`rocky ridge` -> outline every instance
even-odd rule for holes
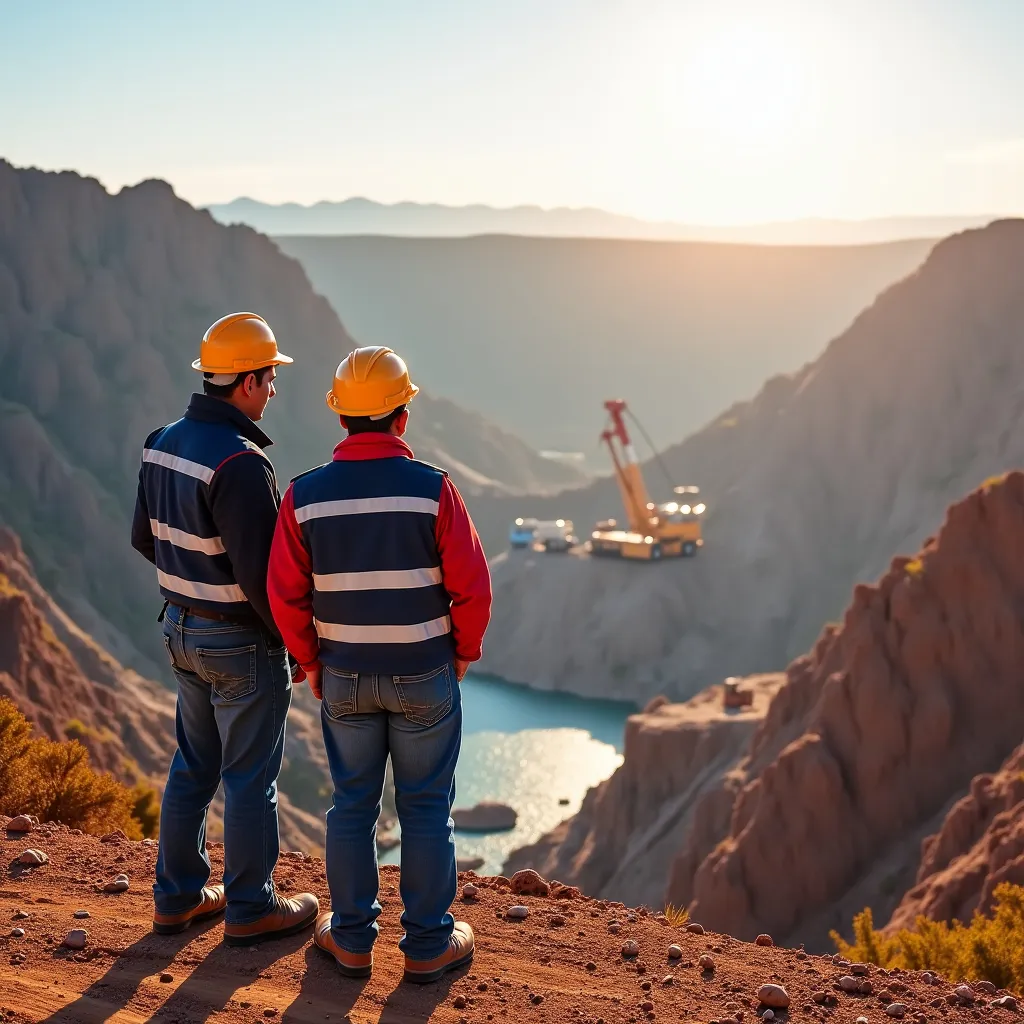
[[[625,1024],[636,1021],[693,1019],[738,1024],[759,1018],[811,1023],[860,1019],[872,1024],[898,1019],[969,1024],[979,1019],[1012,1022],[1021,1017],[1016,998],[980,981],[961,987],[933,975],[855,965],[769,944],[748,944],[712,931],[673,928],[663,916],[581,896],[577,889],[530,876],[507,879],[462,874],[463,892],[452,909],[477,931],[477,952],[473,964],[430,986],[401,984],[399,872],[394,867],[382,869],[380,932],[372,979],[345,980],[328,958],[312,947],[308,932],[245,950],[223,946],[220,919],[170,938],[150,934],[155,847],[110,836],[101,840],[45,825],[28,836],[10,834],[0,817],[0,854],[9,866],[0,898],[0,918],[12,922],[0,935],[0,1011],[8,1024],[89,1024],[108,1019],[201,1021],[212,1017],[229,1024],[272,1018],[298,1024],[348,1018],[353,1024],[476,1021],[495,1019]],[[313,890],[328,907],[323,861],[288,852],[280,859],[274,878],[280,891]],[[31,839],[47,856],[40,866],[12,864]],[[96,889],[119,872],[129,879],[128,890],[107,894]],[[222,869],[222,849],[214,842],[208,850],[216,878]]]
[[[826,948],[830,929],[847,929],[853,915],[868,905],[877,921],[886,921],[908,892],[895,921],[905,921],[922,907],[943,916],[981,904],[994,881],[1020,871],[1014,809],[1020,796],[1017,753],[995,777],[978,774],[997,770],[1017,747],[1024,725],[1024,691],[1018,686],[1024,658],[1024,473],[1014,472],[988,483],[951,508],[941,530],[916,557],[897,557],[876,585],[858,585],[842,623],[827,626],[809,654],[794,660],[744,748],[697,795],[688,832],[677,834],[674,859],[661,850],[648,866],[641,855],[631,862],[632,874],[663,881],[659,902],[685,906],[700,922],[749,940],[764,928],[781,939]],[[603,829],[602,846],[612,851],[630,849],[633,803],[646,807],[634,781],[669,774],[653,743],[627,745],[625,763],[602,789],[590,792],[578,817],[513,858],[513,865],[554,864],[572,884],[603,861],[592,840],[585,846],[577,840]],[[650,821],[673,812],[676,802],[688,801],[691,782],[685,774],[645,812]],[[675,743],[685,750],[692,732],[682,705],[676,712]],[[628,882],[603,879],[602,895],[630,892]],[[942,823],[950,806],[970,786],[972,794]],[[663,706],[646,719],[673,721]]]
[[[1024,463],[1024,246],[1024,221],[1014,219],[939,242],[920,270],[885,291],[818,359],[793,376],[774,378],[749,402],[738,404],[663,456],[673,481],[701,485],[709,506],[704,547],[697,557],[652,566],[515,553],[495,563],[495,611],[481,668],[503,678],[593,696],[645,700],[658,693],[682,700],[727,676],[781,669],[813,644],[825,621],[839,618],[854,585],[879,578],[896,551],[914,551],[940,525],[946,508],[988,478]],[[478,524],[495,532],[514,515],[571,518],[583,532],[597,519],[622,513],[614,482],[604,480],[556,499],[513,502],[482,498],[473,507]],[[667,485],[657,464],[645,468],[651,492],[662,495]]]

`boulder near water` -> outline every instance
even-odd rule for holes
[[[457,830],[469,832],[484,832],[507,831],[515,828],[518,818],[517,813],[513,807],[497,802],[483,801],[470,808],[456,809],[451,813]]]

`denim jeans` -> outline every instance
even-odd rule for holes
[[[164,642],[178,686],[176,714],[177,749],[171,763],[161,807],[159,846],[154,895],[157,912],[171,914],[194,908],[211,874],[205,846],[207,812],[221,781],[224,787],[224,881],[227,899],[226,920],[246,924],[266,914],[275,902],[272,875],[279,853],[277,779],[283,760],[286,721],[291,699],[290,671],[284,646],[269,648],[267,635],[257,628],[195,616],[171,605],[164,617]]]
[[[376,823],[380,812],[387,757],[391,756],[396,793],[396,805],[402,831],[401,870],[402,925],[406,931],[399,949],[417,961],[432,959],[445,951],[455,923],[449,909],[456,896],[457,878],[452,808],[455,797],[455,769],[462,741],[462,695],[451,664],[421,676],[355,675],[323,666],[322,726],[334,787],[333,804],[327,814],[326,866],[333,910],[332,933],[341,948],[354,953],[369,953],[378,934],[379,882],[376,848]]]

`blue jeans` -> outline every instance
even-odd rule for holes
[[[333,910],[332,933],[341,948],[354,953],[369,953],[378,934],[377,917],[381,913],[375,827],[380,812],[387,758],[391,756],[396,793],[396,805],[402,831],[401,870],[402,925],[406,931],[399,949],[416,960],[430,960],[446,951],[455,921],[449,910],[456,896],[457,878],[452,807],[455,797],[455,770],[462,739],[462,709],[460,688],[451,664],[421,676],[355,675],[323,666],[322,726],[334,787],[333,805],[327,814],[326,868]]]
[[[266,914],[274,904],[272,874],[279,855],[277,780],[283,760],[286,720],[291,700],[290,672],[285,647],[268,648],[268,635],[256,628],[195,616],[171,605],[164,617],[164,642],[178,686],[176,714],[177,749],[172,760],[162,801],[154,899],[158,913],[176,914],[196,906],[211,874],[205,846],[207,812],[221,781],[224,787],[224,881],[227,899],[226,920],[246,924]]]

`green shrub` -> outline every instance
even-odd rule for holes
[[[836,932],[832,931],[832,939],[841,955],[851,960],[871,962],[886,968],[897,967],[909,970],[933,970],[953,980],[987,980],[1001,988],[1024,991],[1024,887],[1003,883],[995,889],[995,906],[991,918],[976,913],[969,926],[955,920],[951,925],[919,916],[913,929],[903,929],[887,937],[874,929],[871,911],[867,908],[855,917],[853,923],[854,942],[848,943]]]

